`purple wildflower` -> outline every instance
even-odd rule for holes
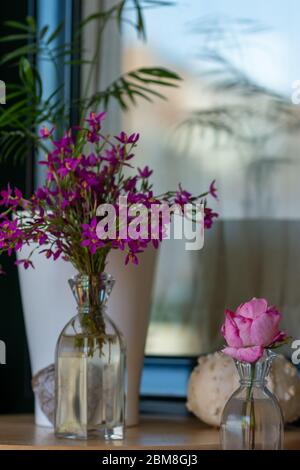
[[[125,180],[124,184],[123,188],[124,186],[125,191],[129,191],[128,192],[135,190],[133,189],[136,189],[137,179],[136,175],[135,177],[127,178],[129,179]]]
[[[147,166],[145,166],[144,169],[142,169],[138,168],[138,171],[141,178],[149,178],[153,172],[153,170],[149,170],[151,169]]]
[[[122,131],[118,136],[115,136],[115,139],[119,141],[120,143],[125,144],[135,144],[139,139],[139,133],[134,133],[128,136],[125,132]]]
[[[192,195],[187,191],[182,189],[180,185],[179,187],[179,191],[176,192],[175,203],[176,203],[182,206],[183,205],[189,203]]]
[[[215,212],[211,209],[207,207],[205,207],[204,210],[204,225],[205,229],[209,229],[212,227],[213,223],[213,219],[218,217],[218,213]]]
[[[40,135],[42,139],[46,139],[50,137],[53,133],[55,129],[53,126],[49,131],[49,128],[46,126],[44,126],[44,128],[43,126],[39,132]]]
[[[15,265],[18,266],[23,265],[26,270],[30,267],[34,268],[32,261],[28,259],[20,259],[22,260],[17,260],[15,261]]]
[[[90,251],[93,255],[96,253],[97,249],[102,247],[106,244],[103,241],[98,238],[96,231],[97,225],[97,220],[95,216],[91,221],[90,224],[82,224],[82,235],[83,241],[82,239],[81,246],[84,247],[88,247]]]
[[[78,158],[65,158],[60,167],[57,171],[61,178],[63,178],[69,174],[70,172],[74,172],[78,166],[80,161],[80,159]]]
[[[217,193],[217,189],[215,185],[216,180],[213,180],[211,184],[210,183],[209,191],[210,195],[216,199],[218,199]]]
[[[106,113],[107,112],[102,112],[98,114],[94,113],[96,112],[91,112],[88,119],[85,120],[89,125],[92,129],[92,130],[97,132],[99,131],[101,126],[101,122],[105,119]]]
[[[0,206],[3,205],[6,207],[16,207],[20,205],[22,205],[23,197],[22,192],[17,188],[14,189],[14,191],[11,189],[9,183],[7,189],[0,192],[0,194],[2,198],[2,200],[0,200]]]
[[[10,184],[8,184],[7,190],[2,190],[0,193],[2,200],[0,201],[0,205],[3,205],[7,207],[9,206],[13,192],[11,188],[10,189]]]
[[[91,143],[95,143],[99,141],[100,139],[100,138],[97,133],[97,131],[93,130],[91,130],[87,132],[87,141]]]

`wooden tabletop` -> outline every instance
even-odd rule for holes
[[[218,430],[205,425],[193,417],[168,417],[146,416],[141,418],[140,426],[127,428],[125,440],[107,444],[102,441],[92,440],[88,441],[61,439],[55,437],[52,429],[35,426],[32,415],[1,415],[0,420],[0,450],[49,449],[61,450],[72,449],[81,450],[92,449],[103,450],[118,449],[123,450],[127,449],[162,450],[206,450],[219,448],[219,434]],[[290,427],[285,431],[285,449],[300,449],[300,428]]]

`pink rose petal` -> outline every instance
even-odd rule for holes
[[[286,332],[284,331],[279,331],[275,337],[273,338],[272,343],[272,344],[275,343],[279,343],[285,340],[288,336]]]
[[[254,319],[265,313],[268,307],[268,304],[266,299],[262,298],[260,299],[254,298],[249,301],[245,303],[240,305],[237,309],[236,314],[247,318]]]
[[[281,313],[273,306],[268,306],[266,299],[262,298],[254,298],[249,301],[240,305],[235,313],[229,310],[225,310],[225,321],[221,329],[223,335],[227,343],[228,347],[223,351],[236,359],[248,362],[254,362],[263,354],[263,349],[272,346],[275,342],[280,343],[287,337],[285,333],[279,330],[279,325],[281,318]]]
[[[270,345],[273,341],[274,337],[276,337],[278,333],[278,325],[280,320],[280,316],[278,312],[274,312],[270,313],[266,312],[266,313],[255,319],[253,321],[251,328],[251,339],[252,345],[257,345],[266,346]]]
[[[239,332],[239,336],[242,341],[242,346],[246,347],[252,345],[251,336],[251,328],[253,321],[252,319],[240,316],[241,315],[235,315],[234,320]]]
[[[234,313],[229,310],[226,310],[225,313],[226,317],[225,322],[221,330],[222,333],[228,345],[235,348],[243,346],[243,343],[239,335],[239,331],[237,326],[234,321]]]
[[[264,348],[260,346],[252,346],[254,347],[241,348],[237,348],[227,347],[222,350],[223,353],[239,361],[252,363],[256,362],[263,356],[264,352]]]

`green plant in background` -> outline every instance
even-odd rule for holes
[[[164,95],[156,88],[178,86],[180,78],[176,73],[161,67],[143,67],[125,74],[116,79],[105,89],[89,95],[89,89],[95,68],[99,65],[102,34],[109,23],[115,20],[120,31],[124,23],[130,23],[141,39],[145,39],[146,35],[143,8],[170,6],[174,2],[159,0],[122,0],[110,8],[91,14],[77,26],[72,43],[61,43],[57,45],[56,40],[65,26],[61,23],[52,31],[47,24],[38,28],[34,18],[28,17],[25,22],[8,21],[4,24],[11,32],[0,38],[1,43],[13,44],[15,48],[0,59],[0,67],[18,66],[20,82],[16,84],[7,84],[7,105],[0,108],[0,159],[12,158],[17,160],[27,155],[31,149],[45,148],[43,142],[38,138],[37,129],[44,122],[54,122],[61,126],[60,132],[68,128],[70,111],[74,106],[79,114],[79,118],[85,116],[88,109],[100,107],[105,110],[114,98],[123,110],[127,110],[130,105],[135,105],[138,97],[149,101],[156,97],[164,99]],[[64,81],[61,75],[60,66],[88,66],[87,81],[82,88],[80,97],[73,100],[64,99]],[[42,61],[50,61],[55,67],[59,85],[52,93],[45,97],[42,79],[36,64]],[[85,58],[87,52],[82,49],[82,34],[92,22],[97,22],[98,30],[96,45],[93,57],[89,59]],[[128,20],[128,14],[134,13],[135,21]]]

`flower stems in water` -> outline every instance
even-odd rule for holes
[[[255,376],[255,363],[254,363],[252,364],[251,365],[251,373],[250,384],[248,388],[247,394],[247,398],[246,407],[249,408],[249,419],[250,417],[249,424],[249,442],[248,449],[250,450],[254,450],[255,448],[255,429],[256,425],[255,412],[255,408],[253,394],[253,388]]]

